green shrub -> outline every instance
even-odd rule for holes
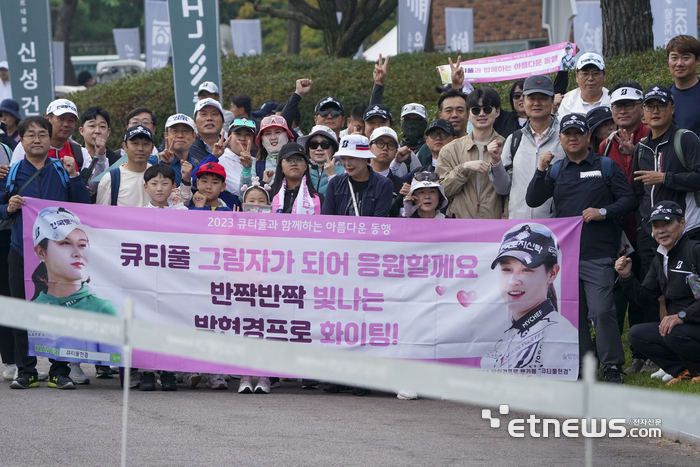
[[[348,113],[355,104],[368,103],[373,83],[372,74],[374,63],[361,60],[339,59],[265,54],[251,57],[228,57],[222,61],[224,107],[228,109],[228,98],[234,94],[247,93],[258,108],[265,101],[284,102],[294,90],[296,78],[311,78],[314,82],[312,89],[300,104],[302,130],[308,131],[313,124],[314,105],[323,96],[332,95],[342,101]],[[99,105],[109,111],[112,118],[112,134],[108,145],[113,148],[120,147],[126,124],[123,120],[129,111],[138,106],[148,107],[158,115],[158,135],[161,140],[165,120],[175,112],[174,91],[171,67],[119,79],[67,97],[82,111],[93,105]],[[395,116],[394,127],[398,129],[400,108],[406,103],[417,102],[426,106],[430,119],[437,117],[437,93],[434,86],[441,84],[434,67],[447,63],[447,53],[414,53],[390,57],[387,86],[383,100]],[[669,84],[671,80],[664,51],[658,50],[607,60],[607,83],[609,88],[618,79],[637,79],[644,87],[654,84]],[[509,110],[508,93],[511,82],[500,82],[490,84],[502,96],[504,108]],[[574,73],[570,73],[570,89],[576,86]],[[463,59],[478,58],[481,54],[468,54]],[[75,140],[83,141],[76,131]],[[191,114],[192,108],[185,112]]]

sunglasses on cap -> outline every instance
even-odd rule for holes
[[[414,175],[414,179],[417,181],[429,181],[434,182],[439,180],[439,177],[437,173],[433,172],[419,172]]]
[[[326,141],[320,141],[322,142],[316,141],[312,141],[308,143],[309,149],[316,150],[319,146],[323,149],[326,150],[330,148],[332,146],[330,142]]]
[[[282,126],[286,126],[286,120],[281,116],[269,116],[264,118],[261,122],[261,126],[277,125]]]
[[[245,126],[254,130],[255,130],[256,126],[254,121],[245,119],[234,119],[231,126]]]
[[[489,106],[475,106],[470,108],[470,110],[473,115],[478,116],[481,112],[482,108],[485,115],[492,113],[493,107]]]
[[[322,110],[318,112],[318,115],[324,118],[328,116],[330,114],[331,117],[335,118],[342,115],[341,111],[337,109],[332,109],[334,110]]]

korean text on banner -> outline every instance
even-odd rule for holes
[[[483,82],[493,82],[517,79],[539,74],[544,74],[556,72],[575,68],[575,55],[576,45],[572,43],[560,43],[554,45],[520,52],[477,59],[461,62],[460,64],[464,70],[464,82],[476,83]],[[449,64],[436,67],[443,83],[451,84],[451,72]]]
[[[663,1],[651,1],[651,9],[653,20],[653,27],[654,47],[665,47],[669,40],[678,35],[690,35],[697,38],[697,12],[698,4],[697,0],[667,0]]]
[[[578,375],[578,265],[581,219],[548,219],[535,222],[506,220],[433,220],[370,218],[160,210],[85,205],[30,199],[23,208],[25,241],[25,267],[27,299],[113,314],[127,296],[134,298],[136,319],[207,331],[346,350],[386,357],[444,362],[504,372],[574,380]],[[60,337],[31,333],[30,348],[34,354],[118,362],[120,350],[89,343],[62,342]],[[134,367],[182,371],[247,374],[233,362],[227,366],[138,351],[134,352]],[[520,287],[515,298],[509,277],[514,257],[539,264],[556,275],[541,273],[542,279]],[[82,243],[80,259],[53,254],[55,241],[31,236],[45,225],[60,231],[58,237]],[[53,297],[51,286],[58,271],[73,274],[72,296]],[[520,250],[510,257],[509,250]]]
[[[52,37],[48,0],[1,0],[0,5],[0,15],[2,22],[8,64],[10,72],[13,99],[20,103],[20,113],[22,117],[42,115],[54,96],[53,71],[51,50],[52,46]]]
[[[431,5],[431,0],[399,0],[398,21],[398,53],[422,51],[425,45],[427,28]]]
[[[147,0],[145,3],[145,24],[144,28],[145,32],[146,64],[148,70],[164,68],[167,64],[171,53],[171,31],[168,14],[168,6],[166,1],[156,0]]]
[[[465,53],[473,51],[473,9],[469,8],[445,8],[444,16],[445,18],[445,35],[446,45],[449,51]]]
[[[215,83],[221,88],[221,69],[219,47],[219,5],[217,0],[193,0],[188,1],[168,1],[168,7],[171,30],[179,32],[172,36],[173,48],[173,68],[177,111],[189,115],[193,114],[194,104],[197,100],[197,91],[200,84],[205,81],[211,81]]]
[[[603,52],[602,41],[602,13],[599,1],[576,1],[577,13],[573,23],[574,31],[574,38],[579,47],[579,53],[596,53],[602,56]]]
[[[230,24],[235,56],[257,55],[262,53],[261,23],[259,19],[253,19],[251,20],[231,20]]]
[[[113,31],[114,40],[118,55],[121,60],[140,60],[141,51],[140,46],[140,34],[138,28],[131,28],[119,29],[115,28]]]

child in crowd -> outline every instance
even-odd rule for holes
[[[198,180],[198,191],[193,196],[189,209],[194,210],[232,211],[219,196],[224,190],[226,186],[226,170],[219,164],[214,162],[210,162],[199,167],[195,175]]]
[[[187,210],[188,208],[182,202],[183,195],[177,189],[175,183],[176,176],[175,171],[170,165],[162,164],[155,164],[148,168],[144,174],[144,188],[149,195],[151,199],[145,207],[150,208]],[[186,191],[191,198],[191,187],[183,184],[182,191]],[[183,176],[187,174],[187,180],[191,174],[185,172],[187,169],[183,166],[182,170]]]
[[[422,218],[439,219],[446,217],[440,210],[445,207],[448,203],[443,187],[439,184],[439,176],[434,172],[418,172],[414,176],[409,193],[404,199],[404,217],[411,218]]]

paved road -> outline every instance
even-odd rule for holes
[[[486,421],[481,419],[481,408],[437,400],[400,401],[393,394],[375,393],[367,397],[302,390],[298,382],[286,382],[270,395],[239,395],[233,390],[238,381],[231,381],[229,391],[211,391],[202,386],[190,391],[181,385],[176,393],[132,391],[129,420],[128,465],[171,466],[263,465],[282,466],[446,466],[584,466],[582,439],[512,439],[504,429],[491,429]],[[122,395],[117,377],[109,380],[92,380],[92,384],[73,391],[60,391],[47,388],[43,382],[40,388],[21,391],[9,389],[9,382],[0,381],[0,465],[17,466],[55,465],[98,466],[120,465]],[[595,466],[700,465],[700,449],[663,440],[623,438],[594,440]],[[93,376],[94,367],[83,365],[88,375]],[[39,368],[47,370],[47,361],[41,358]]]

